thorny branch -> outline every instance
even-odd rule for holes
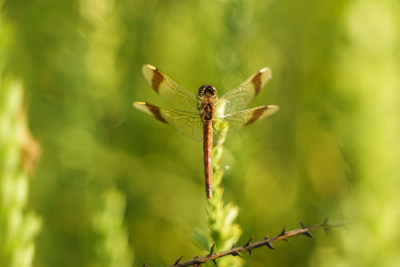
[[[217,267],[216,259],[226,256],[230,255],[235,256],[240,256],[240,253],[247,252],[251,255],[252,250],[259,247],[266,246],[270,249],[275,249],[272,243],[282,240],[287,241],[288,238],[299,235],[305,235],[311,238],[313,238],[312,232],[319,230],[327,231],[331,228],[341,226],[345,226],[345,222],[335,222],[333,223],[329,222],[327,217],[322,224],[307,227],[301,222],[301,228],[289,231],[287,231],[283,228],[282,232],[278,235],[271,237],[266,236],[263,240],[257,241],[251,244],[252,238],[244,245],[239,247],[232,247],[230,250],[214,253],[215,243],[213,244],[208,255],[201,257],[195,257],[192,259],[185,262],[180,262],[183,256],[178,259],[174,264],[169,266],[170,267],[198,266],[205,263],[209,261],[213,261]],[[149,265],[145,264],[144,267],[150,267]]]

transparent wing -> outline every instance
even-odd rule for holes
[[[160,97],[172,108],[176,110],[181,111],[196,113],[200,105],[198,100],[195,95],[190,92],[176,83],[166,75],[153,66],[148,64],[143,66],[142,70],[145,77],[148,82]]]
[[[254,108],[236,112],[231,114],[229,114],[223,117],[218,117],[215,119],[214,128],[217,133],[221,133],[224,129],[224,127],[229,127],[227,131],[228,135],[233,133],[240,129],[241,127],[245,126],[262,119],[278,111],[279,107],[275,105],[265,105],[267,106],[262,106]]]
[[[243,108],[248,105],[253,98],[259,93],[261,89],[267,82],[271,77],[271,70],[266,67],[261,69],[250,77],[236,88],[229,91],[218,100],[216,104],[216,109],[219,116],[222,116],[226,114],[230,114]]]
[[[168,124],[180,132],[184,135],[200,143],[203,139],[203,124],[199,112],[195,113],[191,113],[173,110],[158,107],[149,103],[143,102],[134,102],[133,104],[135,108],[139,109],[147,114],[152,116],[158,120]]]

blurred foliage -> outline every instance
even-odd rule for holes
[[[258,239],[279,233],[284,224],[289,229],[297,227],[299,220],[309,224],[318,223],[329,214],[333,220],[343,215],[352,223],[349,230],[334,230],[327,236],[318,234],[315,240],[297,237],[290,244],[276,243],[278,253],[260,248],[245,258],[245,266],[382,266],[399,265],[399,208],[400,112],[400,43],[398,35],[400,28],[400,3],[392,0],[265,1],[253,0],[184,1],[138,0],[38,0],[32,1],[8,0],[3,5],[1,18],[13,27],[13,35],[6,34],[5,25],[1,24],[2,60],[2,71],[21,78],[26,90],[29,126],[42,148],[42,156],[34,178],[30,180],[28,208],[39,214],[43,221],[42,230],[36,241],[35,266],[108,266],[113,250],[101,250],[109,255],[97,259],[93,252],[110,242],[121,249],[120,258],[131,260],[134,250],[135,266],[171,264],[181,255],[200,255],[203,251],[191,240],[194,229],[207,229],[201,144],[195,143],[166,126],[133,109],[131,103],[140,100],[163,104],[146,83],[140,70],[144,62],[157,66],[177,82],[193,92],[206,81],[215,85],[221,94],[240,83],[260,67],[271,66],[273,78],[251,105],[274,104],[281,106],[278,113],[227,138],[220,164],[227,167],[222,184],[225,200],[239,207],[237,220],[243,232],[239,244],[246,242],[251,235]],[[103,238],[96,237],[94,220],[101,224],[102,216],[115,216],[118,223],[108,226],[117,234],[114,239],[102,228]],[[113,189],[117,197],[101,198]],[[128,241],[120,236],[128,232]]]
[[[30,267],[34,258],[35,248],[34,239],[37,235],[41,226],[40,220],[34,212],[26,210],[29,186],[29,177],[32,173],[34,164],[40,152],[39,146],[31,136],[27,127],[26,116],[23,101],[24,92],[21,80],[7,75],[2,75],[0,84],[0,185],[0,266],[15,267]]]
[[[123,222],[125,207],[125,200],[123,195],[114,188],[111,188],[101,195],[98,212],[93,215],[92,224],[92,237],[95,241],[94,252],[91,258],[93,262],[88,266],[110,266],[115,267],[132,266],[133,252],[128,243],[128,236],[126,231],[123,226]]]
[[[29,178],[33,174],[35,165],[40,154],[40,147],[31,134],[27,125],[27,118],[25,102],[24,103],[25,92],[23,82],[21,79],[11,74],[7,70],[7,66],[9,59],[9,52],[14,43],[13,41],[14,31],[12,26],[0,17],[0,110],[0,266],[15,267],[28,267],[32,265],[35,252],[35,245],[34,241],[41,227],[41,220],[33,211],[26,208],[28,200],[29,186]],[[0,6],[4,3],[0,2]]]

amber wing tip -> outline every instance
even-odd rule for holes
[[[279,106],[275,105],[268,105],[267,107],[270,109],[275,109],[273,110],[277,111],[279,110]]]
[[[152,70],[156,69],[156,67],[150,64],[144,64],[142,67],[142,69],[152,69]]]
[[[142,67],[142,71],[145,77],[147,78],[152,76],[153,71],[157,69],[157,68],[149,64],[144,64]]]
[[[146,102],[138,101],[136,101],[132,103],[133,107],[138,108],[139,108],[144,105],[146,105]]]
[[[267,105],[266,108],[268,111],[266,111],[265,116],[267,116],[271,115],[275,113],[279,110],[279,106],[275,105]]]
[[[268,79],[272,78],[272,72],[270,68],[268,67],[263,67],[265,68],[261,68],[259,71],[259,73],[263,73],[264,75],[262,76],[266,76]]]

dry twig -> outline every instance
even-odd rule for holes
[[[319,230],[323,230],[326,231],[333,227],[344,226],[346,222],[336,222],[332,223],[328,221],[327,217],[322,224],[307,227],[301,222],[301,228],[289,231],[287,231],[283,228],[282,232],[278,235],[271,237],[266,236],[263,240],[258,241],[251,243],[253,238],[250,238],[248,242],[244,245],[239,247],[232,247],[230,250],[214,253],[215,243],[212,246],[208,255],[201,257],[195,257],[192,259],[185,262],[180,263],[181,257],[172,265],[168,267],[172,267],[198,266],[205,263],[209,261],[213,261],[217,267],[216,259],[226,256],[230,255],[235,256],[240,256],[240,253],[247,252],[251,255],[252,250],[259,247],[266,246],[270,249],[275,249],[272,243],[282,240],[287,241],[288,238],[300,235],[305,235],[311,238],[313,238],[312,232]]]

